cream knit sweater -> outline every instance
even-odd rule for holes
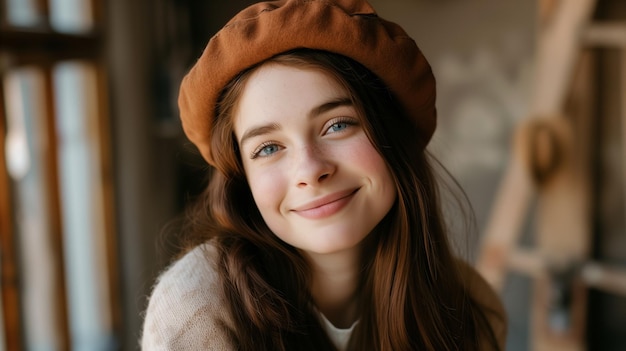
[[[228,329],[233,329],[232,320],[220,284],[216,260],[218,253],[215,247],[209,242],[196,247],[166,269],[158,279],[151,296],[145,317],[141,346],[143,351],[164,350],[210,350],[221,351],[236,350],[230,341]],[[463,265],[471,277],[470,281],[472,294],[481,303],[495,310],[497,314],[488,316],[503,351],[506,332],[506,318],[500,300],[483,279],[469,266]],[[340,332],[345,339],[345,330]],[[326,327],[328,333],[334,329]],[[330,335],[332,340],[336,335]]]

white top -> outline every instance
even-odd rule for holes
[[[349,328],[345,329],[341,329],[336,327],[321,313],[319,313],[320,319],[322,323],[322,326],[330,338],[333,343],[339,351],[346,351],[349,340],[355,327],[359,321],[355,321]]]

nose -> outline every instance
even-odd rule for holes
[[[320,148],[309,146],[303,146],[298,152],[296,157],[294,157],[293,165],[295,182],[297,187],[301,188],[309,186],[316,186],[328,179],[334,174],[336,168],[333,162],[325,154]]]

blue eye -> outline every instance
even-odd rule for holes
[[[343,132],[344,131],[352,126],[356,125],[359,123],[357,121],[351,118],[343,117],[345,118],[339,118],[332,122],[326,131],[326,134],[331,133]]]
[[[253,159],[259,157],[265,157],[270,156],[275,153],[279,151],[280,149],[279,145],[278,145],[274,143],[265,143],[267,144],[263,144],[256,149],[253,153],[251,157]]]
[[[278,146],[274,144],[270,145],[269,145],[262,148],[259,153],[264,155],[268,155],[278,151]]]
[[[337,132],[345,129],[348,128],[348,123],[344,122],[337,122],[339,123],[334,123],[329,129],[333,131],[333,132]]]

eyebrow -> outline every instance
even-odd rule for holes
[[[332,110],[339,107],[345,106],[349,106],[353,105],[352,100],[347,97],[342,97],[327,102],[311,110],[308,114],[309,118],[313,118],[324,113]]]
[[[352,100],[347,97],[341,97],[324,103],[314,108],[308,113],[308,117],[311,119],[315,117],[339,107],[346,106],[352,106],[353,104]],[[251,138],[262,135],[271,133],[275,131],[280,130],[281,126],[275,123],[270,123],[272,124],[263,125],[256,127],[251,128],[244,133],[239,142],[240,145],[244,145],[245,141]]]
[[[265,125],[252,128],[246,131],[239,142],[240,146],[244,144],[246,140],[254,137],[270,133],[280,129],[280,125],[273,123],[271,124]]]

